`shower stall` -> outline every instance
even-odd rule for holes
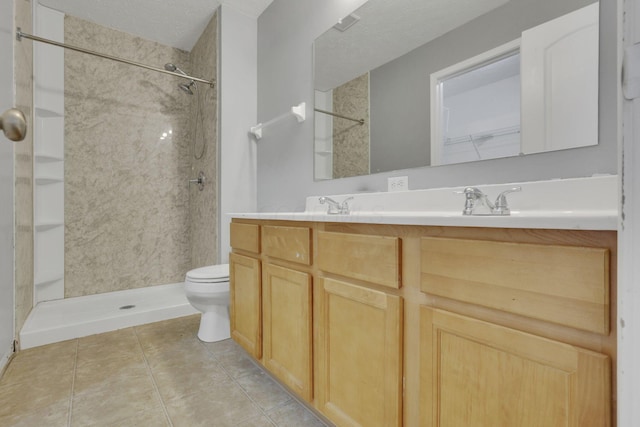
[[[98,25],[36,4],[34,8],[33,41],[42,38],[80,49],[68,49],[34,41],[34,252],[34,309],[21,334],[23,348],[43,343],[28,335],[39,328],[35,321],[49,323],[42,326],[51,329],[51,321],[39,319],[38,309],[59,306],[61,310],[89,311],[71,300],[77,298],[100,302],[109,300],[109,294],[125,298],[113,300],[106,316],[119,316],[118,308],[138,304],[126,300],[127,290],[140,301],[149,300],[141,290],[154,288],[153,293],[163,289],[185,302],[181,287],[186,272],[193,268],[217,263],[217,89],[207,81],[214,81],[217,73],[217,21],[214,15],[196,43],[189,52]],[[176,316],[175,306],[166,316]],[[128,313],[135,313],[139,307],[130,307]]]

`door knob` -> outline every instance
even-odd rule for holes
[[[5,136],[12,141],[21,141],[25,138],[27,129],[26,119],[24,115],[20,110],[12,108],[7,110],[0,115],[0,127],[4,132]]]

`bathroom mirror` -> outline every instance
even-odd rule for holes
[[[320,180],[542,152],[593,145],[598,143],[598,3],[590,0],[456,0],[426,2],[418,0],[370,0],[314,41],[315,131],[314,151],[315,179]],[[573,58],[578,47],[586,51],[580,58]]]

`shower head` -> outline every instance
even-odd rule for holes
[[[190,95],[194,95],[194,93],[192,89],[192,87],[196,87],[197,89],[196,82],[193,80],[191,80],[190,83],[182,83],[178,85],[179,88],[186,93]]]
[[[172,63],[166,63],[164,66],[165,70],[172,72],[177,72],[184,75],[188,75],[186,73],[174,64]]]
[[[186,93],[192,95],[194,94],[192,88],[197,88],[196,83],[193,79],[188,83],[182,83],[177,86]],[[172,72],[176,72],[181,74],[187,76],[187,74],[173,63],[166,63],[164,66],[165,70]]]

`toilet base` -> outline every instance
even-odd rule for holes
[[[228,307],[224,305],[216,306],[211,310],[203,313],[202,312],[199,330],[197,335],[200,340],[204,342],[216,342],[230,338],[230,328]]]

